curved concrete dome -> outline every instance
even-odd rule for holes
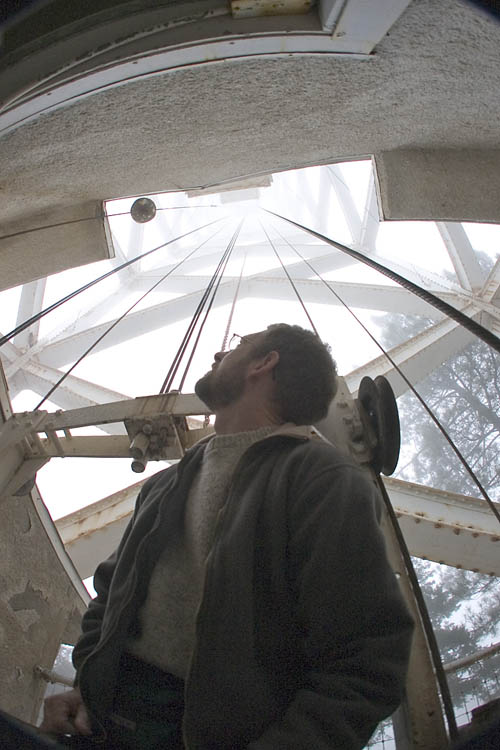
[[[211,185],[294,167],[374,155],[379,173],[381,213],[384,218],[498,220],[498,206],[492,195],[498,187],[498,71],[500,67],[500,23],[468,2],[453,0],[400,2],[400,18],[389,17],[386,32],[367,55],[355,34],[361,20],[355,18],[343,37],[323,31],[316,7],[305,15],[246,18],[233,17],[225,3],[207,1],[169,4],[159,9],[119,3],[42,35],[38,41],[26,42],[4,56],[5,75],[0,90],[4,105],[0,113],[0,168],[2,187],[0,258],[3,262],[2,287],[20,282],[19,255],[25,254],[25,270],[32,278],[53,271],[106,256],[108,251],[100,214],[102,199]],[[95,219],[65,229],[60,227],[20,239],[13,234],[27,229],[91,217]]]

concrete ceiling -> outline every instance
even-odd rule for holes
[[[93,92],[3,131],[0,137],[0,182],[1,208],[0,264],[2,288],[108,255],[100,206],[102,199],[168,190],[190,189],[298,166],[376,155],[382,215],[387,218],[419,217],[424,218],[495,220],[496,200],[484,214],[484,195],[498,189],[500,100],[498,94],[500,63],[500,23],[471,4],[457,0],[413,0],[370,56],[334,55],[328,53],[250,56],[185,65]],[[204,19],[188,25],[191,38],[214,38],[214,21]],[[217,35],[235,34],[235,19],[225,16],[217,21]],[[37,227],[79,219],[89,220],[58,228],[5,237]],[[8,58],[15,80],[26,61]],[[470,167],[474,162],[492,165],[488,176]],[[276,29],[277,19],[259,19],[262,28]],[[408,170],[407,163],[421,165],[416,180]],[[393,198],[404,193],[405,199],[392,211]],[[460,168],[462,153],[468,155],[468,169]],[[303,16],[302,27],[312,26],[310,16]],[[58,80],[64,83],[62,61]],[[36,50],[29,59],[36,64]]]

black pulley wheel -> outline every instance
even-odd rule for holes
[[[392,388],[386,378],[378,375],[373,381],[370,377],[364,377],[359,385],[358,399],[364,409],[375,434],[377,443],[374,449],[374,454],[371,463],[374,470],[387,476],[393,473],[398,461],[400,449],[400,425],[397,404]]]

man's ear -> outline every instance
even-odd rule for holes
[[[274,350],[269,352],[261,358],[253,360],[250,365],[249,376],[261,376],[271,372],[275,368],[279,361],[279,353]]]

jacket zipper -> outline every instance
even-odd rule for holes
[[[196,656],[200,639],[200,617],[207,607],[207,594],[210,589],[213,575],[214,562],[218,545],[228,522],[233,503],[234,491],[240,471],[240,466],[246,464],[248,454],[253,447],[272,437],[272,435],[258,441],[249,447],[240,458],[233,472],[228,490],[226,503],[222,507],[216,524],[210,556],[210,562],[206,568],[205,578],[202,596],[196,617],[196,629],[195,633],[196,639],[191,657],[187,676],[186,676],[184,693],[185,701],[185,706],[187,706],[187,697],[189,682],[196,660]],[[183,722],[182,730],[183,740],[186,750],[190,750],[186,729],[186,722]]]
[[[80,676],[78,682],[79,688],[81,685],[81,674],[89,657],[100,653],[111,639],[115,628],[111,628],[106,637],[86,658],[80,669]],[[136,563],[147,541],[158,528],[161,522],[161,515],[159,512],[156,523],[147,535],[142,538],[137,547],[135,558]],[[91,717],[100,730],[102,737],[94,737],[93,741],[99,744],[106,741],[107,737],[107,732],[104,726],[94,713],[89,711]],[[133,571],[134,580],[130,589],[131,593],[121,610],[122,613],[130,604],[133,600],[137,587],[138,576],[137,571],[137,565],[135,565]],[[183,469],[177,472],[176,481],[169,492],[174,492],[178,487],[183,471]]]

